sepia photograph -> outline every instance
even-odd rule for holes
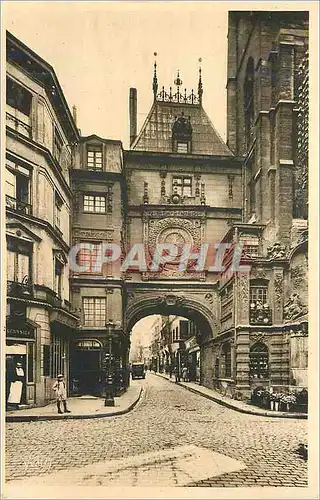
[[[317,251],[308,247],[309,233],[314,248],[318,239],[318,47],[317,2],[61,2],[4,2],[2,8],[2,142],[3,166],[1,170],[2,258],[2,495],[9,498],[318,498],[318,284]]]

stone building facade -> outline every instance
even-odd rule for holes
[[[129,89],[130,149],[124,150],[121,143],[94,135],[83,137],[77,129],[52,67],[8,33],[8,52],[7,117],[7,157],[8,305],[7,327],[8,357],[25,356],[28,375],[26,402],[42,404],[50,399],[49,385],[58,368],[68,376],[70,391],[81,393],[103,393],[106,360],[111,358],[115,392],[120,393],[128,385],[128,355],[132,327],[143,317],[153,314],[184,317],[198,326],[188,343],[189,354],[196,352],[200,383],[237,397],[247,397],[256,385],[286,388],[307,385],[308,297],[307,293],[308,51],[308,15],[303,12],[256,12],[242,11],[229,13],[227,103],[227,144],[222,140],[204,110],[201,67],[197,90],[186,91],[179,73],[170,89],[159,88],[156,62],[152,81],[153,105],[141,129],[137,130],[137,89]],[[152,265],[157,245],[176,245],[177,255],[153,270]],[[235,248],[244,247],[240,263],[250,267],[250,273],[232,270]],[[145,268],[122,264],[127,255],[140,256],[138,247],[143,248]],[[205,243],[210,245],[203,270],[194,266],[195,255]],[[215,244],[224,244],[223,268],[215,266]],[[186,244],[190,250],[185,268],[178,267]],[[113,263],[109,257],[115,247],[120,249],[119,258]],[[17,314],[26,328],[17,327]],[[15,335],[25,330],[23,340]],[[20,345],[14,353],[14,344]]]
[[[21,362],[24,370],[24,379],[21,403],[29,405],[44,404],[54,397],[51,388],[55,377],[62,372],[68,377],[69,355],[69,344],[78,322],[77,316],[71,312],[69,280],[70,221],[72,206],[72,196],[69,178],[69,171],[72,161],[72,145],[78,142],[78,134],[53,68],[11,34],[7,34],[6,126],[5,200],[6,204],[7,282],[6,349],[7,376],[6,381],[6,397],[10,389],[10,382],[14,376],[16,362]]]
[[[234,224],[223,240],[233,244],[242,240],[244,247],[244,261],[252,267],[249,275],[231,275],[228,271],[228,259],[226,255],[226,269],[220,278],[221,328],[219,335],[212,341],[213,349],[207,349],[211,360],[213,385],[231,394],[247,395],[257,384],[285,388],[292,385],[305,387],[307,383],[308,298],[307,291],[308,258],[307,247],[307,154],[308,146],[307,109],[308,81],[307,62],[308,40],[308,13],[230,12],[228,38],[228,80],[227,84],[228,110],[227,144],[236,155],[243,157],[243,218],[241,224]]]

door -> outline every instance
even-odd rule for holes
[[[80,395],[100,395],[101,391],[101,387],[103,382],[101,374],[100,350],[74,350],[71,359],[71,391]]]

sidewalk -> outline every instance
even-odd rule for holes
[[[226,407],[242,413],[272,417],[280,418],[286,418],[307,419],[308,415],[305,413],[295,413],[265,410],[248,404],[242,401],[238,401],[222,395],[216,391],[192,382],[178,382],[177,384],[192,392],[200,395],[217,403]],[[167,375],[160,373],[156,373],[156,375],[166,379],[171,382],[175,383],[174,377],[171,378]]]
[[[120,415],[127,413],[137,404],[142,394],[143,389],[141,385],[131,385],[125,393],[119,397],[115,397],[115,407],[108,407],[104,406],[104,398],[98,398],[90,396],[72,397],[68,398],[67,405],[71,413],[62,414],[58,414],[56,403],[50,404],[46,406],[33,408],[9,411],[6,412],[6,422],[20,422],[46,420],[81,419],[86,419],[108,417]]]

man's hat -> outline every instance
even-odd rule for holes
[[[56,377],[59,378],[64,378],[62,374],[60,374]]]

